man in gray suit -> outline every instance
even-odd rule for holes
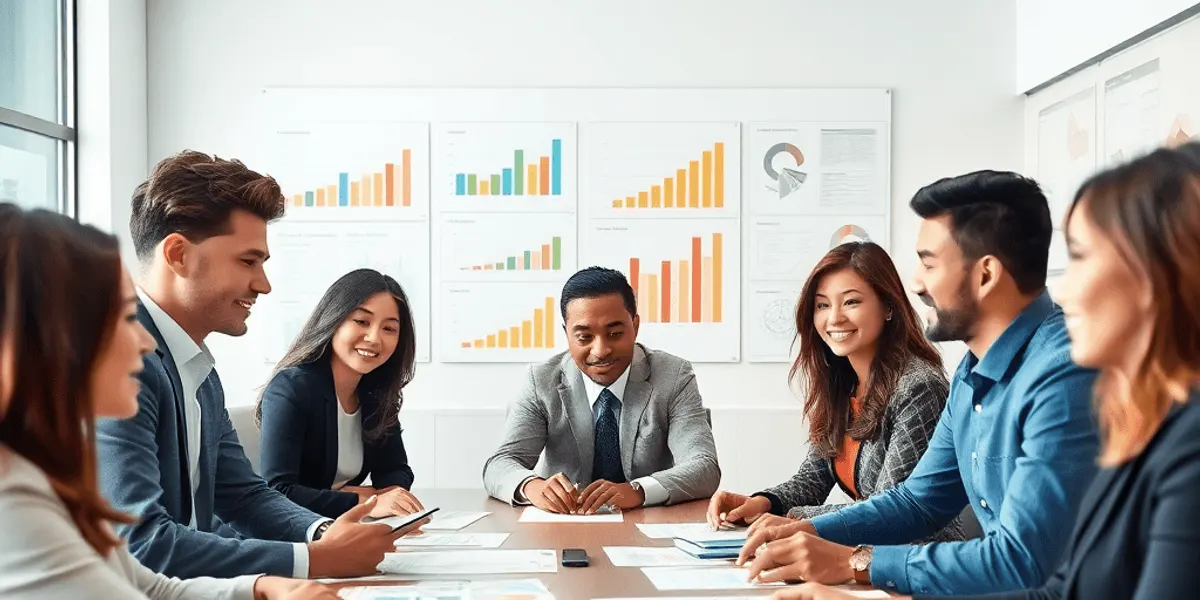
[[[497,452],[484,464],[484,485],[493,497],[514,504],[531,504],[549,512],[589,514],[607,505],[624,510],[709,497],[717,489],[721,476],[711,429],[689,361],[636,344],[639,322],[634,293],[623,273],[593,266],[573,275],[564,286],[560,302],[569,350],[531,368],[528,381],[508,412],[505,436]],[[545,457],[540,474],[532,471],[544,449]]]

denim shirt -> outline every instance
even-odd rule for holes
[[[907,480],[886,493],[811,521],[822,538],[844,545],[875,544],[870,573],[873,585],[903,593],[976,594],[1041,586],[1058,566],[1083,494],[1096,473],[1099,439],[1091,401],[1096,372],[1076,366],[1070,359],[1070,346],[1061,310],[1044,291],[1010,325],[980,360],[968,353],[951,380],[950,396],[927,451]],[[985,532],[981,539],[920,545],[894,545],[928,537],[951,521],[969,504]]]

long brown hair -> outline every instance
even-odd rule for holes
[[[352,271],[336,280],[326,291],[284,356],[277,362],[271,377],[288,368],[315,363],[329,369],[333,357],[332,340],[337,330],[355,310],[376,294],[387,293],[396,301],[400,325],[399,338],[396,349],[386,362],[361,378],[358,387],[360,402],[365,399],[378,405],[374,412],[363,412],[364,439],[371,441],[381,440],[399,428],[398,415],[402,402],[403,389],[415,376],[416,339],[411,304],[401,285],[393,278],[372,269],[363,268]],[[262,405],[264,390],[259,395],[254,414],[256,424],[261,427]]]
[[[800,297],[795,315],[799,346],[798,356],[789,373],[790,380],[801,379],[805,390],[805,411],[810,423],[810,442],[826,457],[835,457],[847,433],[855,440],[871,439],[879,433],[888,401],[905,370],[913,359],[922,360],[941,370],[941,356],[924,336],[916,313],[906,296],[894,263],[883,248],[872,242],[851,242],[834,247],[818,263],[809,276]],[[893,317],[884,323],[870,371],[870,387],[861,398],[861,410],[850,424],[851,396],[859,382],[848,358],[837,356],[815,331],[814,314],[817,290],[824,275],[850,268],[868,283]]]
[[[1127,379],[1107,371],[1101,374],[1096,386],[1099,418],[1103,440],[1100,463],[1111,467],[1137,456],[1151,440],[1174,403],[1184,400],[1175,392],[1195,384],[1200,376],[1200,144],[1190,143],[1174,150],[1162,149],[1096,175],[1082,185],[1068,214],[1068,221],[1084,203],[1090,223],[1113,241],[1128,266],[1146,280],[1152,296],[1151,320],[1153,328],[1148,351]]]
[[[113,337],[121,309],[121,264],[117,239],[92,227],[81,225],[65,216],[40,210],[26,212],[12,204],[0,204],[0,263],[3,267],[0,293],[4,306],[3,314],[12,316],[10,356],[15,360],[13,390],[8,409],[0,419],[0,441],[38,467],[45,474],[86,541],[102,556],[121,543],[107,523],[132,523],[134,519],[113,509],[101,494],[97,478],[94,413],[91,376],[97,358]]]

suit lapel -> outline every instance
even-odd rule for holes
[[[653,395],[653,389],[649,382],[650,366],[641,344],[635,346],[635,352],[621,405],[620,439],[622,466],[627,479],[632,480],[634,447],[639,431],[639,425]]]
[[[325,389],[319,391],[325,400],[319,408],[324,416],[324,438],[325,442],[324,457],[323,480],[330,482],[326,485],[332,485],[337,477],[337,471],[339,443],[338,412],[340,410],[339,401],[337,397],[330,366],[321,371],[322,377],[327,377]],[[360,414],[363,414],[361,407],[362,398],[360,398]],[[311,365],[315,368],[321,369],[320,365]]]
[[[1130,464],[1112,469],[1105,469],[1099,472],[1093,481],[1090,492],[1081,505],[1079,525],[1070,548],[1070,556],[1063,558],[1074,564],[1069,568],[1077,568],[1079,561],[1074,558],[1084,556],[1096,542],[1099,536],[1108,530],[1110,518],[1114,510],[1119,509],[1121,500],[1125,497],[1124,491],[1131,481],[1131,474],[1135,471]]]
[[[575,484],[591,480],[594,458],[594,423],[592,411],[582,379],[583,375],[569,354],[563,357],[562,378],[557,388],[558,393],[578,449],[580,470]]]
[[[139,302],[137,309],[137,319],[155,339],[157,356],[160,360],[171,384],[176,414],[175,422],[180,474],[183,488],[181,492],[185,521],[190,521],[193,509],[187,441],[186,416],[181,379],[178,369],[165,341],[147,309]]]

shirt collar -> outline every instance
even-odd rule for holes
[[[981,362],[972,354],[968,355],[968,359],[964,364],[965,369],[958,374],[963,378],[969,371],[995,382],[999,382],[1007,372],[1017,355],[1050,314],[1057,308],[1047,291],[1042,291],[1017,317],[991,346]]]
[[[198,356],[204,356],[210,366],[215,363],[211,354],[204,344],[197,345],[193,339],[187,334],[177,322],[160,307],[140,287],[136,290],[140,300],[145,307],[155,326],[159,331],[168,350],[177,365],[185,365]]]
[[[600,395],[604,389],[608,389],[616,397],[618,401],[623,401],[623,397],[627,383],[630,369],[632,365],[629,365],[617,380],[612,384],[606,388],[596,383],[589,378],[585,374],[581,373],[590,406],[594,406]]]

